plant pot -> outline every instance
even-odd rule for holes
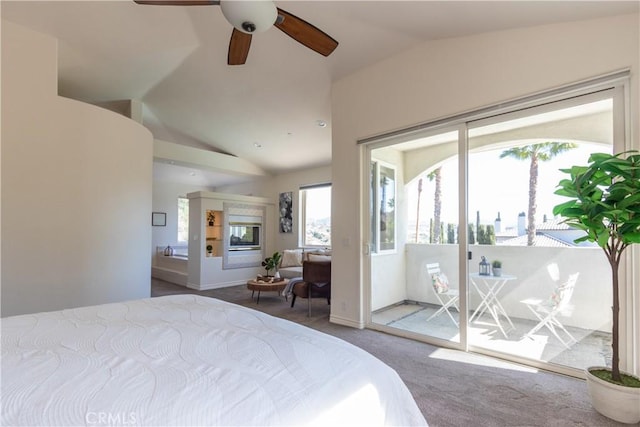
[[[502,269],[500,268],[492,268],[493,276],[500,277],[501,275]]]
[[[622,423],[633,424],[640,422],[640,388],[622,386],[605,381],[591,374],[590,370],[598,370],[596,369],[611,370],[605,367],[594,366],[585,369],[588,389],[593,407],[601,414],[609,418]],[[624,375],[634,376],[629,374]]]

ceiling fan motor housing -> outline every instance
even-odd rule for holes
[[[255,24],[251,23],[253,22],[242,22],[242,27],[246,32],[251,33],[255,32],[256,28]]]
[[[270,28],[275,23],[278,16],[277,9],[274,3],[270,0],[248,1],[221,0],[220,3],[221,10],[226,19],[238,30],[248,34],[262,32]]]

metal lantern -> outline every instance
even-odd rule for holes
[[[484,276],[489,276],[491,271],[490,268],[490,264],[483,255],[481,258],[481,262],[479,264],[479,275]]]

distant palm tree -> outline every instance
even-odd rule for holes
[[[441,167],[438,167],[426,176],[431,181],[435,180],[434,205],[434,228],[433,243],[442,243],[441,230],[441,219],[440,221],[442,204],[441,199]]]
[[[520,160],[530,160],[529,183],[529,200],[527,230],[527,246],[533,246],[536,233],[536,222],[535,218],[537,207],[536,199],[538,175],[538,163],[541,161],[548,161],[560,154],[578,146],[573,143],[545,142],[536,144],[518,147],[514,147],[504,151],[500,154],[500,158],[511,157]]]

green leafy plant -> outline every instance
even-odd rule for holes
[[[265,260],[261,263],[262,265],[266,270],[268,275],[271,270],[273,270],[277,271],[281,260],[282,255],[278,252],[274,252],[274,254],[270,257],[265,258]]]
[[[602,378],[623,385],[619,367],[619,266],[622,254],[629,245],[640,242],[640,154],[636,150],[613,155],[604,153],[594,153],[590,155],[587,166],[575,166],[560,171],[570,174],[570,178],[561,180],[555,193],[572,199],[554,207],[553,214],[563,216],[567,224],[584,231],[586,235],[575,240],[576,243],[587,241],[595,242],[603,249],[611,266],[613,294],[612,359],[611,379]]]
[[[495,268],[502,268],[502,262],[499,260],[493,260],[492,263],[492,267]]]
[[[213,248],[213,246],[211,245],[207,245],[206,248],[207,252],[211,253]]]

